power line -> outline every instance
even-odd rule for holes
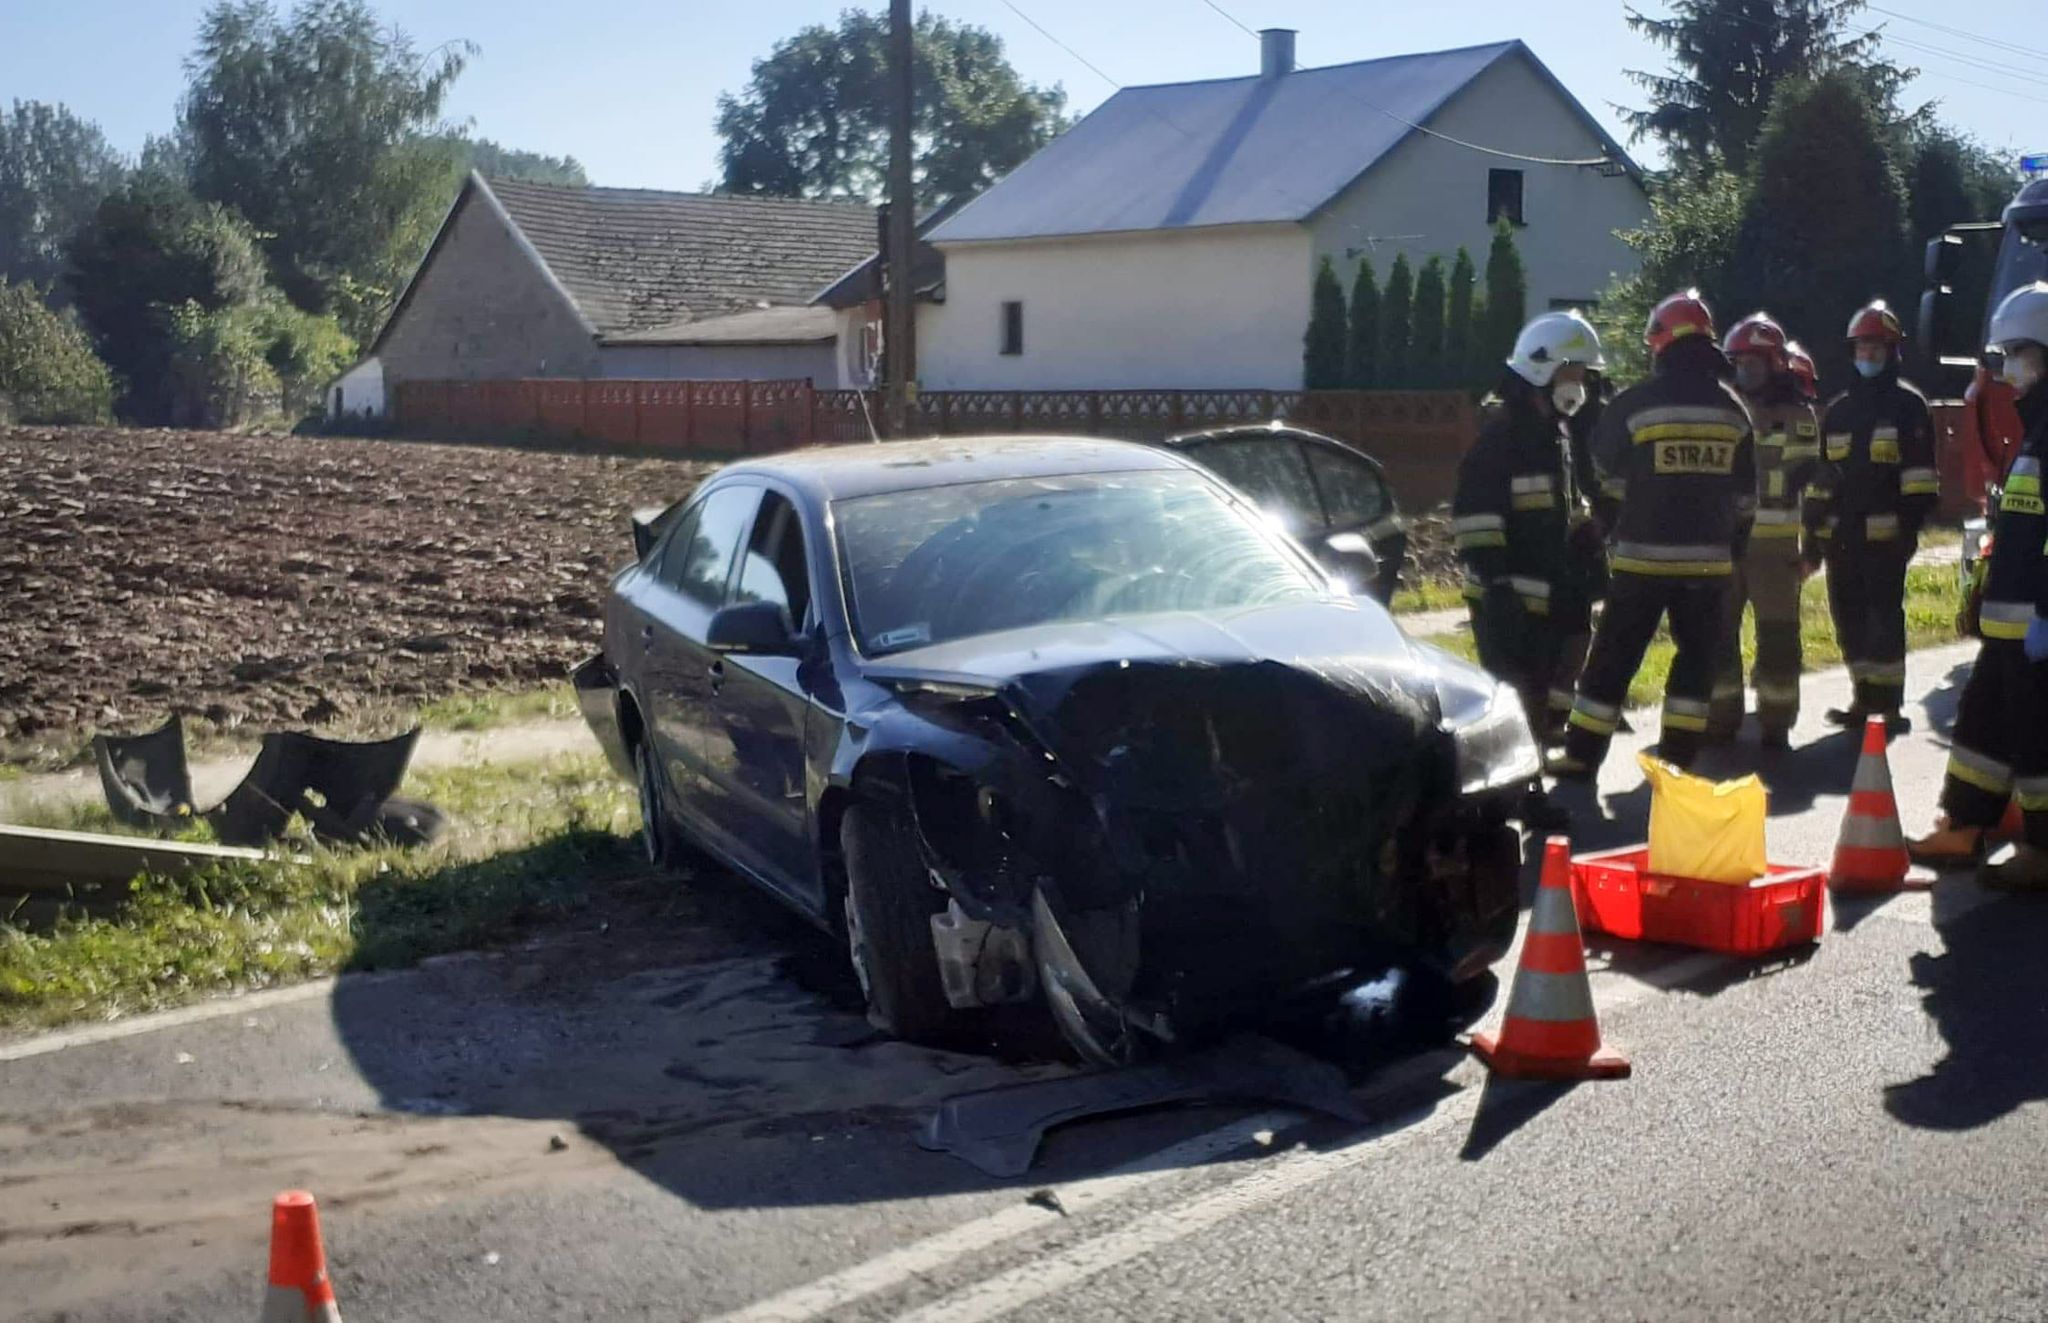
[[[2048,51],[2019,46],[2005,39],[1988,37],[1962,29],[1924,19],[1877,5],[1865,5],[1869,10],[1889,17],[1916,24],[1959,38],[1975,42],[2006,52],[2048,60]]]
[[[1208,7],[1247,34],[1255,37],[1259,34],[1213,0],[1202,0]]]
[[[1044,37],[1119,91],[1123,90],[1122,84],[1054,35],[1010,0],[1002,0],[1006,7]]]
[[[1618,163],[1612,155],[1587,158],[1549,158],[1509,151],[1470,142],[1427,127],[1368,100],[1347,88],[1339,87],[1338,91],[1347,98],[1412,130],[1466,149],[1497,158],[1533,164],[1588,168],[1602,167]],[[1260,35],[1213,0],[1202,0],[1203,3],[1255,39]]]

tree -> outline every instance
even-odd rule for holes
[[[1833,75],[1815,81],[1786,83],[1781,89],[1756,147],[1755,174],[1738,231],[1728,292],[1733,308],[1767,306],[1810,347],[1825,377],[1845,373],[1849,356],[1839,333],[1857,306],[1876,296],[1886,296],[1900,309],[1911,305],[1917,266],[1906,237],[1907,207],[1903,186],[1888,149],[1886,125],[1866,86],[1851,76]]]
[[[1326,256],[1320,262],[1313,283],[1310,317],[1304,340],[1304,387],[1309,390],[1336,389],[1345,384],[1347,326],[1344,293],[1330,258]]]
[[[878,200],[884,192],[887,156],[888,99],[885,14],[848,9],[835,28],[808,25],[753,65],[751,81],[741,93],[720,95],[717,118],[724,188],[737,193]],[[1001,39],[985,29],[924,13],[915,20],[913,69],[916,196],[923,207],[972,196],[1028,158],[1064,127],[1065,92],[1058,86],[1043,88],[1023,81],[1007,61]]]
[[[1412,339],[1410,356],[1411,376],[1416,386],[1433,389],[1443,385],[1447,376],[1444,367],[1446,312],[1445,270],[1442,257],[1432,255],[1423,265],[1416,281]]]
[[[189,301],[168,310],[168,421],[181,426],[235,427],[270,418],[298,419],[317,406],[326,385],[348,367],[356,346],[330,316],[316,316],[293,307],[276,290],[267,290],[255,301],[210,309]]]
[[[588,187],[590,181],[582,164],[573,156],[555,157],[529,151],[508,149],[490,140],[457,137],[452,140],[459,152],[458,169],[464,173],[474,170],[486,176],[570,187]]]
[[[1462,246],[1456,252],[1449,278],[1444,360],[1447,383],[1470,385],[1473,380],[1475,313],[1476,270],[1468,249]]]
[[[1726,319],[1739,283],[1734,275],[1736,242],[1749,192],[1741,178],[1717,169],[1699,177],[1667,176],[1651,190],[1652,219],[1642,227],[1620,236],[1640,257],[1638,271],[1616,282],[1603,296],[1593,315],[1613,375],[1624,379],[1644,375],[1649,367],[1642,336],[1652,307],[1666,295],[1686,288],[1699,288],[1717,313]]]
[[[1511,226],[1504,219],[1495,226],[1486,264],[1485,276],[1486,289],[1483,326],[1479,338],[1480,362],[1474,366],[1483,380],[1489,380],[1511,353],[1516,338],[1526,319],[1526,278]]]
[[[122,413],[142,421],[161,421],[168,415],[169,310],[190,303],[205,312],[256,301],[265,289],[265,264],[252,229],[229,209],[197,200],[180,185],[157,176],[140,176],[102,202],[92,220],[77,232],[69,246],[68,288],[101,356],[125,382]]]
[[[1345,382],[1353,389],[1370,389],[1378,385],[1381,300],[1375,272],[1370,259],[1361,260],[1354,278],[1350,302],[1348,358]]]
[[[10,113],[0,117],[0,279],[52,288],[63,270],[63,245],[108,193],[120,185],[126,167],[96,125],[79,119],[62,105],[15,101]]]
[[[425,135],[438,124],[443,103],[471,48],[459,45],[421,54],[402,30],[382,28],[365,0],[305,0],[284,20],[266,0],[219,0],[202,19],[197,48],[186,64],[191,77],[180,111],[179,136],[188,154],[191,187],[200,198],[236,207],[260,233],[275,279],[292,301],[312,311],[338,310],[360,333],[375,325],[415,261],[454,188],[458,161],[445,139]]]
[[[1877,60],[1877,34],[1851,34],[1848,20],[1865,8],[1865,0],[1668,0],[1670,17],[1652,18],[1632,8],[1624,10],[1630,28],[1670,54],[1669,71],[1661,74],[1630,69],[1628,76],[1648,93],[1652,103],[1647,109],[1623,111],[1637,140],[1649,135],[1663,143],[1673,164],[1685,173],[1699,174],[1720,166],[1741,173],[1748,168],[1751,151],[1781,82],[1853,69],[1872,79],[1872,88],[1896,90],[1910,74]]]
[[[1381,386],[1388,389],[1412,389],[1414,385],[1411,375],[1410,348],[1413,332],[1414,284],[1412,270],[1405,253],[1397,254],[1390,271],[1382,302],[1382,329],[1379,378]]]
[[[45,306],[37,286],[0,280],[0,422],[11,418],[34,423],[94,423],[108,420],[114,384],[106,365],[95,356],[84,333],[64,317]]]

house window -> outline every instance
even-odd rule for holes
[[[1022,355],[1024,340],[1023,305],[1021,301],[1005,301],[1002,305],[1002,342],[1000,352],[1004,355]]]
[[[1490,169],[1488,173],[1488,223],[1493,224],[1504,218],[1512,225],[1521,226],[1525,224],[1523,205],[1524,191],[1523,171],[1510,169]]]

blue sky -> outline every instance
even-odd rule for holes
[[[598,184],[695,189],[716,176],[715,99],[745,83],[751,61],[805,23],[830,22],[843,6],[830,0],[599,0],[574,6],[555,0],[381,0],[379,11],[426,47],[464,37],[482,48],[452,95],[450,116],[509,146],[578,156]],[[1518,0],[1362,4],[1357,0],[1215,0],[1244,25],[1299,28],[1301,64],[1327,64],[1520,36],[1625,141],[1610,103],[1640,104],[1623,69],[1661,66],[1661,58],[1600,3],[1545,7]],[[117,147],[131,152],[170,124],[203,0],[0,0],[0,98],[59,101],[100,124]],[[1123,84],[1228,76],[1256,69],[1254,40],[1204,0],[1014,0],[938,0],[930,8],[999,33],[1024,77],[1065,86],[1074,110],[1092,108],[1114,89],[1090,65]],[[1924,69],[1913,95],[1942,101],[1944,117],[2004,153],[2048,150],[2048,27],[2040,23],[2041,0],[1979,0],[1967,6],[1924,0],[1887,0],[1863,20],[1885,24],[1894,58]]]

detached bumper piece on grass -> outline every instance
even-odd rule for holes
[[[320,842],[345,845],[392,844],[411,847],[433,843],[446,831],[446,816],[431,804],[397,797],[419,735],[418,728],[379,742],[334,741],[296,731],[267,734],[247,775],[218,805],[202,811],[195,807],[181,721],[175,714],[158,730],[135,736],[95,735],[94,751],[106,799],[113,816],[125,825],[168,832],[177,830],[196,817],[208,821],[223,844],[258,847],[280,838],[293,816],[304,817]]]

